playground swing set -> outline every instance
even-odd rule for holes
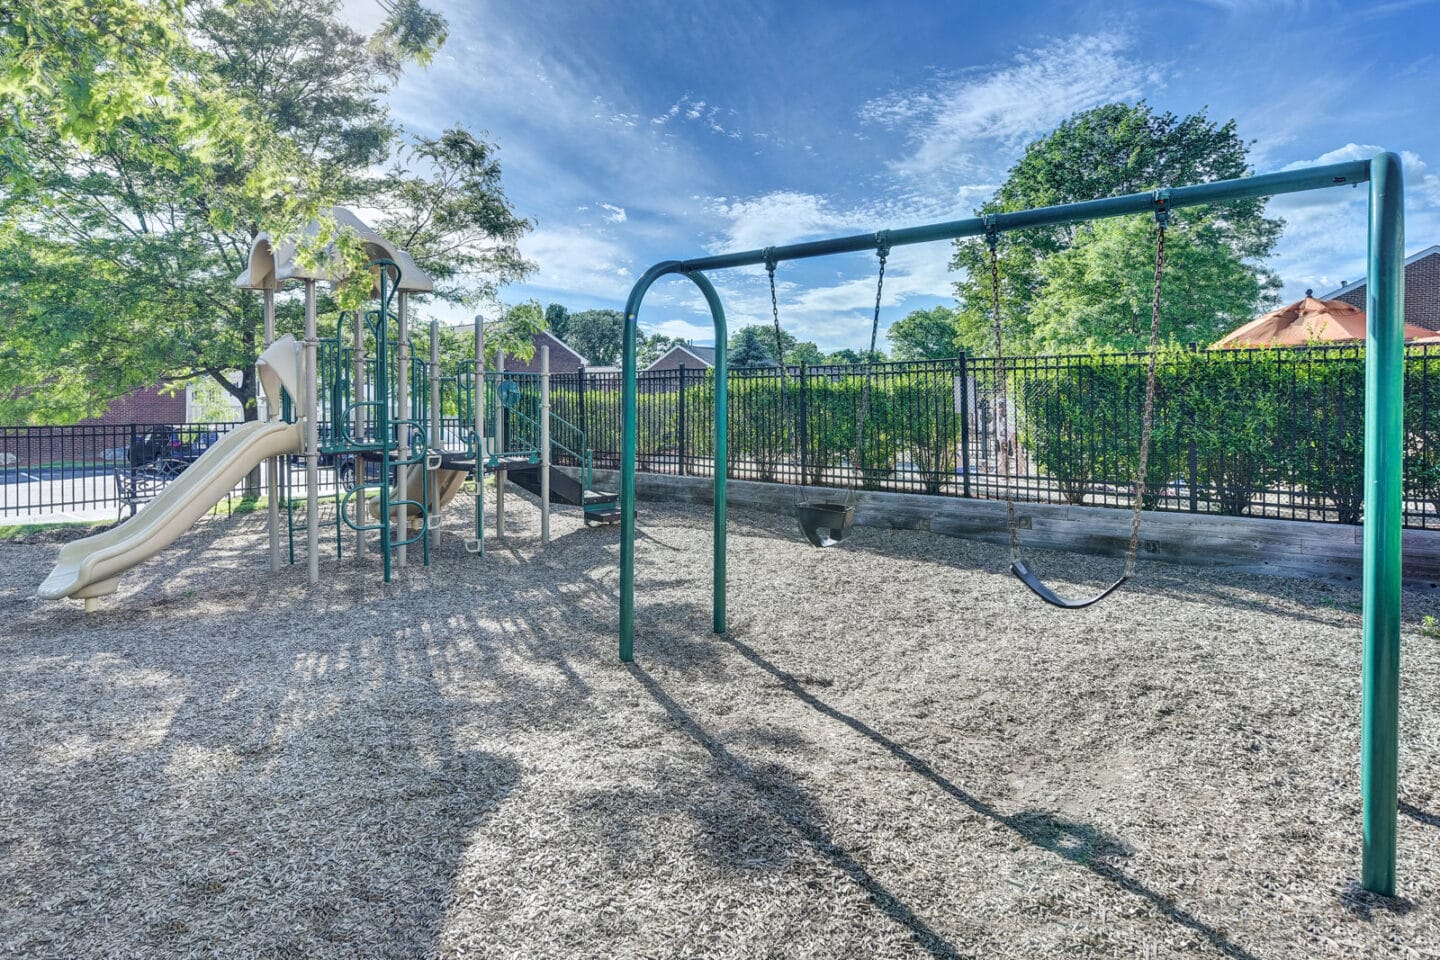
[[[1172,209],[1369,183],[1369,214],[1365,404],[1365,493],[1363,546],[1363,670],[1361,784],[1363,811],[1362,887],[1392,897],[1395,889],[1398,764],[1399,635],[1401,590],[1403,337],[1403,179],[1399,156],[1387,151],[1374,158],[872,233],[654,264],[634,283],[624,311],[620,514],[621,530],[618,652],[621,662],[634,659],[637,417],[637,338],[639,313],[648,290],[663,276],[685,276],[699,289],[710,309],[716,344],[729,342],[723,304],[708,272],[763,264],[769,277],[777,348],[781,346],[774,271],[780,262],[871,250],[879,255],[880,269],[870,357],[873,363],[885,264],[893,247],[982,236],[989,246],[997,379],[1003,403],[1006,389],[996,245],[1002,232],[1137,214],[1153,214],[1157,225],[1155,272],[1140,451],[1133,487],[1131,528],[1122,576],[1095,595],[1071,600],[1059,595],[1033,572],[1020,554],[1010,459],[1002,453],[1012,573],[1044,602],[1067,610],[1088,607],[1114,592],[1132,577],[1138,548],[1146,469],[1154,411],[1155,373],[1165,256],[1164,241]],[[728,364],[724,349],[717,351],[715,369],[712,552],[712,630],[726,632],[726,530],[728,455]],[[804,487],[795,513],[806,540],[820,548],[843,542],[856,519],[852,489],[842,499],[811,498]],[[867,375],[855,450],[864,467],[864,411],[870,379]],[[806,437],[799,442],[803,481]]]

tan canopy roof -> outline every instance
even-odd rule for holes
[[[317,268],[307,269],[295,260],[296,243],[292,241],[274,245],[269,235],[263,232],[253,241],[246,268],[235,281],[238,287],[250,289],[276,288],[285,281],[310,279],[331,282],[340,278],[333,272],[334,256],[324,257]],[[330,212],[338,227],[351,229],[364,244],[372,259],[389,259],[399,266],[401,272],[400,289],[415,292],[429,292],[433,290],[433,281],[408,254],[377,233],[346,208],[334,207]],[[320,222],[312,221],[302,233],[307,236],[315,236],[321,229]],[[331,247],[326,254],[334,254]]]
[[[1212,345],[1212,349],[1263,346],[1300,346],[1313,342],[1342,342],[1363,341],[1366,336],[1366,317],[1363,311],[1341,300],[1321,300],[1310,295],[1307,290],[1307,296],[1296,302],[1268,313],[1236,329]],[[1435,332],[1413,324],[1405,324],[1404,333],[1406,340],[1436,336]]]

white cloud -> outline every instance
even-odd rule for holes
[[[599,201],[598,206],[608,212],[603,218],[606,222],[615,223],[624,223],[627,219],[626,211],[623,207]]]
[[[709,246],[714,251],[738,251],[781,245],[862,228],[857,213],[836,210],[826,198],[813,194],[790,191],[777,191],[747,200],[731,200],[725,197],[713,198],[710,207],[711,211],[728,222],[721,237]]]
[[[648,335],[660,334],[701,344],[713,344],[714,336],[713,326],[708,324],[703,325],[683,320],[675,319],[654,323],[641,319],[640,326],[643,332]],[[646,315],[653,315],[654,310],[647,310]]]
[[[703,126],[711,132],[733,140],[743,139],[743,134],[737,129],[724,125],[732,122],[737,112],[733,110],[725,110],[704,100],[695,100],[687,92],[660,114],[651,118],[650,124],[655,127],[662,127],[677,119],[695,122]],[[725,119],[725,124],[721,122],[722,115]]]
[[[891,164],[900,173],[923,176],[994,166],[988,158],[996,144],[1012,151],[1074,113],[1109,101],[1134,99],[1163,84],[1159,73],[1130,56],[1131,41],[1121,36],[1107,34],[1064,38],[1037,49],[1022,49],[1010,63],[973,75],[938,77],[926,87],[873,99],[862,106],[859,119],[909,134],[913,146],[909,155]]]
[[[538,272],[528,280],[531,286],[554,292],[582,294],[591,297],[622,299],[626,296],[633,280],[630,258],[620,245],[592,231],[569,228],[548,230],[541,228],[522,239],[520,243],[521,254],[539,264]]]
[[[916,192],[849,207],[815,194],[782,190],[747,199],[728,197],[711,198],[708,210],[725,222],[709,249],[714,252],[752,250],[838,235],[853,234],[968,216],[977,200],[993,191],[991,185],[958,189],[948,201]],[[873,314],[878,264],[873,252],[782,263],[777,272],[777,290],[782,326],[803,340],[813,340],[824,350],[867,347]],[[880,346],[885,349],[884,332],[892,322],[913,309],[951,300],[955,275],[950,272],[951,244],[938,242],[895,248],[888,261],[882,302]],[[770,285],[762,267],[712,274],[726,306],[730,329],[771,322]],[[675,304],[706,313],[704,302],[690,304],[680,300]]]
[[[1286,219],[1286,228],[1271,265],[1286,283],[1284,298],[1295,299],[1308,287],[1320,295],[1340,286],[1342,280],[1355,281],[1366,272],[1369,191],[1362,185],[1279,196],[1270,202],[1269,213]],[[1414,152],[1401,151],[1406,190],[1407,254],[1440,241],[1440,175],[1431,172],[1423,158]],[[1381,147],[1351,142],[1315,157],[1286,164],[1284,169],[1291,170],[1314,165],[1369,159],[1381,151]]]

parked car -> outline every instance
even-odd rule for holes
[[[188,430],[172,429],[170,434],[168,458],[189,463],[194,462],[220,438],[220,432],[213,430]]]
[[[219,439],[220,431],[184,429],[164,425],[144,427],[128,445],[104,449],[101,455],[102,461],[127,469],[165,476],[176,476],[197,459]]]

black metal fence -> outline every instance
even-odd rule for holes
[[[729,448],[731,477],[810,486],[918,492],[938,495],[1110,506],[1128,506],[1132,495],[1142,422],[1146,356],[1138,353],[990,358],[964,356],[946,360],[732,371],[729,388]],[[1349,523],[1360,523],[1363,500],[1364,349],[1345,345],[1235,351],[1167,350],[1157,361],[1157,407],[1144,495],[1150,509]],[[640,470],[701,476],[713,474],[713,374],[708,369],[681,369],[640,374],[637,398],[638,465]],[[1405,436],[1406,524],[1440,528],[1440,344],[1407,347]],[[554,377],[554,410],[586,430],[599,467],[619,467],[621,374],[583,372]]]
[[[62,519],[67,515],[92,518],[113,510],[117,516],[126,511],[128,498],[149,496],[181,473],[225,433],[239,425],[233,421],[172,424],[101,424],[64,426],[0,427],[0,522],[26,522]],[[320,493],[333,493],[336,488],[335,465],[329,464],[320,477]],[[287,489],[303,489],[303,472],[297,460],[282,460],[282,469],[296,468]],[[248,485],[244,480],[231,493],[232,499],[246,495]]]
[[[815,366],[732,371],[729,387],[730,476],[810,486],[898,491],[1120,507],[1130,503],[1138,454],[1145,378],[1144,355],[1098,354],[955,359],[849,366]],[[1362,520],[1364,357],[1358,346],[1249,351],[1168,351],[1159,356],[1152,450],[1144,486],[1152,509],[1349,523]],[[0,515],[71,511],[116,505],[115,466],[148,456],[147,437],[181,458],[192,457],[230,424],[186,424],[177,426],[0,428]],[[698,476],[713,474],[713,371],[682,368],[641,374],[638,384],[638,456],[640,470]],[[1440,528],[1440,345],[1407,348],[1405,395],[1405,514],[1407,526]],[[552,377],[552,411],[584,431],[597,467],[619,467],[621,374],[582,371]]]

